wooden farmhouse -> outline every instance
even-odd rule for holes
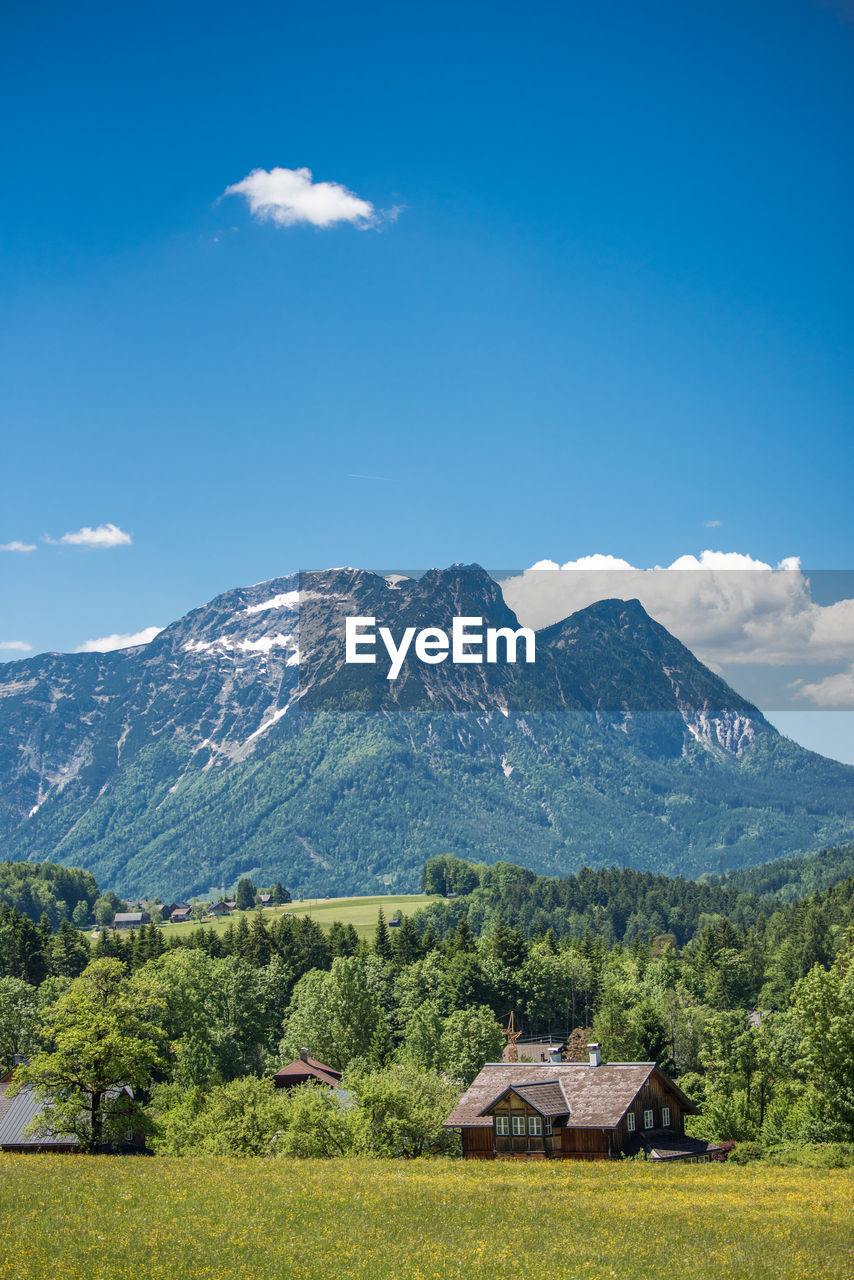
[[[486,1064],[449,1116],[444,1126],[461,1130],[463,1157],[476,1159],[539,1158],[590,1160],[618,1158],[640,1154],[655,1160],[705,1161],[720,1153],[720,1148],[684,1135],[684,1117],[699,1110],[655,1063],[601,1063],[598,1045],[593,1045],[588,1063],[526,1062]]]

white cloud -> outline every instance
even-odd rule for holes
[[[816,706],[822,708],[854,708],[854,664],[848,670],[828,676],[817,682],[805,684],[795,693],[795,697],[809,700]]]
[[[60,538],[56,540],[46,536],[45,541],[54,545],[62,545],[83,547],[91,549],[103,549],[133,544],[130,535],[124,532],[116,525],[112,523],[105,523],[93,528],[85,526],[76,531],[67,532]]]
[[[553,561],[541,561],[522,575],[502,582],[505,598],[525,625],[541,628],[565,618],[569,614],[604,598],[639,599],[651,616],[679,638],[705,662],[716,667],[729,663],[762,663],[774,666],[843,662],[854,660],[854,599],[843,599],[821,606],[812,599],[809,578],[801,572],[799,557],[787,557],[773,567],[748,555],[705,550],[699,557],[692,554],[680,556],[669,566],[640,570],[613,556],[588,556],[557,567]]]
[[[716,520],[710,520],[705,522],[705,528],[712,529],[721,527],[722,521],[714,519]]]
[[[79,646],[75,651],[79,653],[100,652],[109,652],[150,643],[164,628],[152,626],[135,633],[115,634],[90,640]]]
[[[596,571],[633,570],[633,566],[627,560],[597,553],[560,565],[550,560],[543,560],[536,563],[532,566],[530,572],[538,570],[569,570]]]
[[[37,548],[35,544],[27,544],[21,541],[13,540],[8,543],[0,544],[0,552],[23,553],[34,552]]]
[[[22,652],[31,652],[33,646],[29,643],[17,640],[11,641],[0,641],[0,650]]]
[[[322,229],[344,221],[362,228],[376,225],[380,215],[370,202],[362,199],[342,185],[334,182],[313,182],[309,168],[290,169],[278,167],[271,170],[255,169],[242,180],[226,188],[224,195],[241,195],[246,198],[251,212],[259,221],[271,221],[284,228],[306,222]],[[397,215],[397,209],[389,215],[392,221]]]

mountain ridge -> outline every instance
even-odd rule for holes
[[[5,857],[75,862],[125,892],[191,892],[228,882],[248,867],[318,893],[412,886],[425,859],[438,851],[485,861],[520,860],[545,875],[612,863],[698,876],[842,843],[854,833],[854,769],[798,749],[634,601],[602,600],[537,633],[536,664],[405,666],[398,681],[387,681],[384,666],[343,665],[343,623],[348,614],[375,616],[379,626],[449,626],[454,615],[482,616],[485,625],[518,626],[495,581],[477,566],[454,566],[409,579],[349,568],[286,575],[228,591],[172,622],[147,645],[105,654],[39,655],[0,668],[0,849]]]

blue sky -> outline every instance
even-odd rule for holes
[[[0,69],[6,128],[2,236],[4,382],[0,542],[37,546],[37,551],[0,553],[1,640],[71,650],[92,637],[162,625],[221,590],[311,565],[424,566],[464,560],[511,567],[607,552],[644,568],[708,548],[837,569],[852,565],[852,126],[854,15],[847,4],[781,0],[775,3],[424,4],[66,4],[34,2],[3,14]],[[255,170],[310,168],[315,181],[341,184],[379,212],[373,225],[281,226],[254,218],[243,195],[220,196]],[[97,550],[42,541],[112,522],[132,543]]]

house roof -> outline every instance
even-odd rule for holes
[[[674,1160],[683,1159],[720,1152],[722,1148],[715,1144],[672,1132],[651,1130],[638,1132],[627,1143],[624,1154],[628,1157],[644,1152],[649,1158],[656,1160]]]
[[[569,1108],[565,1095],[557,1079],[510,1085],[482,1111],[481,1115],[490,1112],[501,1099],[512,1091],[544,1117],[567,1115]]]
[[[315,1079],[334,1088],[339,1085],[342,1073],[307,1056],[295,1060],[278,1070],[273,1078],[284,1083],[297,1083],[302,1080]]]
[[[0,1122],[11,1104],[12,1098],[7,1096],[7,1086],[12,1077],[13,1068],[10,1068],[4,1075],[0,1076]]]
[[[31,1086],[25,1086],[21,1091],[11,1098],[7,1096],[3,1099],[5,1106],[0,1118],[0,1150],[14,1145],[14,1147],[72,1149],[78,1145],[76,1137],[72,1135],[53,1135],[38,1136],[24,1132],[26,1127],[36,1118],[43,1108],[43,1104],[37,1099]]]
[[[483,1114],[510,1088],[527,1092],[526,1101],[539,1110],[532,1098],[549,1099],[549,1105],[557,1105],[556,1086],[566,1101],[562,1111],[541,1114],[568,1114],[570,1126],[585,1128],[615,1128],[653,1072],[657,1072],[667,1087],[679,1097],[688,1112],[696,1112],[697,1108],[660,1070],[654,1062],[643,1063],[610,1063],[592,1067],[586,1063],[493,1063],[484,1067],[446,1120],[445,1127],[483,1127],[491,1122]],[[547,1084],[551,1087],[550,1092],[530,1093],[531,1088],[538,1090]]]
[[[114,923],[141,923],[143,918],[147,913],[142,911],[135,911],[131,912],[117,913],[114,918]]]
[[[56,1150],[74,1150],[78,1145],[78,1139],[72,1134],[56,1134],[47,1132],[43,1135],[26,1133],[26,1127],[44,1110],[44,1101],[38,1099],[32,1085],[25,1085],[12,1097],[8,1096],[9,1072],[0,1083],[0,1090],[6,1091],[0,1100],[5,1106],[0,1109],[0,1150],[13,1147],[34,1149],[49,1148]],[[123,1093],[133,1096],[130,1085],[110,1087],[106,1092],[106,1098],[114,1099]]]

